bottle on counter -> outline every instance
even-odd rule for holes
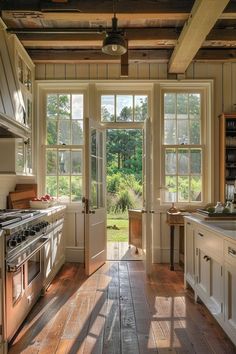
[[[218,201],[215,206],[215,213],[222,213],[224,208],[224,207],[222,203]]]
[[[227,201],[225,207],[225,209],[228,209],[230,213],[233,213],[234,211],[234,205],[232,201]]]

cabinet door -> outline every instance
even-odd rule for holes
[[[207,301],[210,293],[210,263],[207,255],[204,251],[204,250],[197,246],[196,251],[196,270],[197,278],[196,291],[200,298],[205,302]]]
[[[225,263],[225,321],[229,329],[234,335],[234,342],[236,342],[236,271],[235,266],[232,265],[228,263]]]
[[[210,299],[208,307],[212,314],[219,319],[223,318],[223,268],[222,264],[215,259],[211,257],[209,261],[210,265],[210,294],[209,292]]]
[[[195,254],[194,233],[194,227],[192,223],[188,221],[186,222],[185,223],[185,285],[186,287],[186,282],[190,284],[192,288],[194,288],[195,282]]]

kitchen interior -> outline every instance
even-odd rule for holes
[[[0,5],[0,267],[0,353],[162,353],[169,351],[176,353],[236,353],[236,69],[236,0],[147,1],[89,1],[62,0],[19,2],[1,0]],[[143,252],[145,261],[106,261],[106,230],[104,129],[143,129],[143,209],[134,212],[129,234],[130,243]],[[122,121],[118,113],[120,97],[133,101],[132,117]],[[138,97],[146,97],[145,118],[135,119]],[[108,99],[112,104],[101,106]]]

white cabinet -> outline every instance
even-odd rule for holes
[[[184,277],[185,281],[185,287],[186,287],[188,283],[194,290],[195,282],[195,250],[194,229],[194,224],[189,221],[188,221],[186,222],[185,223],[185,273]]]
[[[195,291],[197,296],[199,296],[214,316],[221,320],[223,319],[223,238],[219,237],[203,228],[196,227],[195,238],[196,248],[195,252],[196,256],[195,258],[196,272],[196,280]]]
[[[44,289],[45,291],[65,261],[64,240],[63,230],[65,209],[60,210],[56,211],[55,210],[48,215],[47,219],[51,226],[51,230],[49,234],[49,240],[45,246],[44,251]]]
[[[227,332],[235,344],[236,328],[236,242],[229,241],[225,240],[224,249],[224,253],[226,262],[225,263],[225,321],[227,328]]]
[[[185,280],[193,289],[195,293],[195,298],[200,298],[212,314],[218,321],[222,327],[236,346],[236,242],[220,233],[213,231],[211,227],[204,226],[197,221],[186,218],[185,223]]]

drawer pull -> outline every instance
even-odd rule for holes
[[[191,223],[189,222],[187,222],[187,225],[191,225]]]
[[[232,256],[236,257],[236,252],[233,248],[229,247],[228,248],[228,254]]]
[[[201,233],[198,233],[199,236],[203,237],[205,236]]]

